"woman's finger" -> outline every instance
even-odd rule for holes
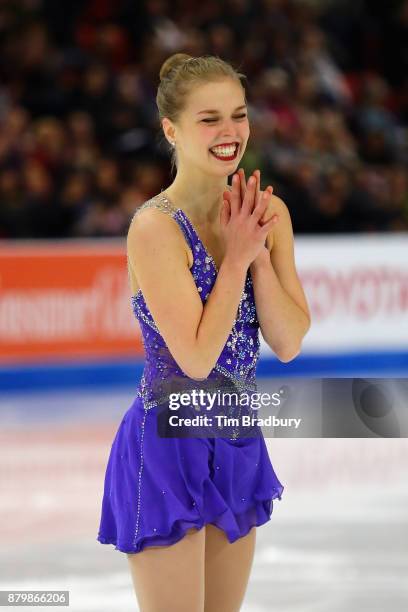
[[[234,173],[232,180],[232,189],[230,193],[230,211],[232,217],[239,213],[241,206],[240,178],[238,174]]]
[[[262,218],[259,222],[259,223],[262,227],[266,222],[272,221],[273,224],[276,224],[278,222],[279,218],[280,217],[276,214],[274,214],[271,218],[264,222],[262,222]]]
[[[252,217],[255,221],[256,223],[260,222],[260,221],[264,214],[266,210],[269,196],[269,194],[266,190],[260,197],[254,208],[252,212]]]
[[[265,240],[270,230],[273,226],[274,225],[274,221],[273,218],[269,220],[264,224],[265,225],[260,226],[260,232]]]
[[[241,195],[241,204],[243,201],[245,196],[246,186],[247,188],[246,181],[245,172],[243,168],[240,168],[238,172],[240,177]]]
[[[230,201],[224,198],[223,200],[223,204],[221,209],[220,220],[222,225],[227,225],[230,219]]]
[[[264,230],[266,229],[266,234],[268,234],[269,230],[274,226],[276,225],[279,220],[279,215],[275,214],[272,217],[263,223],[261,222],[258,223],[259,229],[263,231]]]
[[[257,183],[256,184],[256,190],[254,202],[256,206],[259,200],[260,188],[260,173],[259,169],[258,169],[254,171],[254,175],[256,179]]]
[[[246,189],[244,198],[242,204],[241,210],[245,216],[250,216],[252,211],[254,207],[254,198],[256,186],[256,180],[254,176],[251,176],[248,181]]]
[[[263,216],[260,221],[261,225],[267,220],[269,220],[269,205],[268,205]],[[269,199],[272,195],[273,189],[273,187],[269,185],[265,190],[263,193],[267,193],[269,197]]]

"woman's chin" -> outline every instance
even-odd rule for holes
[[[239,164],[236,159],[230,164],[226,164],[224,168],[220,168],[215,170],[213,167],[211,173],[213,176],[222,177],[227,177],[232,175],[237,171]]]

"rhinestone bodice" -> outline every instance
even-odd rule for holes
[[[225,345],[207,380],[227,379],[240,389],[256,389],[255,374],[260,349],[259,334],[259,324],[256,312],[252,280],[251,274],[248,269],[244,288],[237,312],[237,316]],[[165,380],[184,379],[191,381],[182,371],[172,356],[158,329],[145,301],[141,289],[131,297],[133,311],[140,325],[145,352],[145,367],[136,393],[143,397],[145,406],[149,408],[158,404],[162,399]],[[164,194],[159,194],[141,205],[134,215],[140,214],[143,209],[153,207],[172,216],[179,226],[193,254],[193,264],[190,269],[203,305],[211,292],[217,277],[218,271],[213,258],[207,251],[190,220],[182,210],[176,208]]]

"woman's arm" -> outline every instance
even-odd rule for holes
[[[272,195],[265,218],[269,218],[277,213],[279,219],[270,232],[266,243],[270,248],[265,247],[264,251],[253,261],[250,267],[254,288],[256,308],[261,331],[265,340],[281,361],[288,362],[298,355],[301,349],[301,343],[310,326],[311,320],[307,301],[295,268],[293,231],[289,211],[284,202],[278,197]]]
[[[262,225],[271,219],[276,220],[267,235],[264,248],[250,265],[251,275],[253,280],[256,309],[261,331],[265,340],[281,361],[288,362],[299,354],[302,340],[310,327],[310,314],[307,302],[295,268],[293,231],[289,212],[284,202],[272,194],[273,189],[269,186],[266,190],[269,194],[269,200],[264,214],[261,220]],[[247,188],[244,169],[239,169],[241,201],[245,196]],[[253,174],[257,182],[257,190],[256,199],[260,198],[264,192],[260,191],[260,170],[255,170]],[[223,195],[228,201],[231,197],[231,189],[229,186]]]
[[[134,217],[128,232],[127,243],[129,260],[147,305],[160,332],[173,357],[183,372],[191,378],[201,380],[206,379],[219,357],[231,331],[244,287],[247,269],[226,255],[222,263],[214,286],[204,306],[203,305],[192,275],[189,269],[184,238],[178,225],[170,216],[154,209],[150,209]]]

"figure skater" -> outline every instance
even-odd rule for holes
[[[161,67],[157,103],[164,136],[171,145],[177,172],[172,185],[140,206],[132,220],[127,237],[128,263],[134,313],[140,325],[145,349],[145,366],[133,403],[124,416],[112,445],[106,472],[98,541],[126,553],[140,612],[237,612],[243,603],[254,555],[257,527],[271,520],[273,500],[280,499],[284,488],[274,472],[263,436],[243,438],[160,437],[157,432],[157,411],[168,380],[203,381],[224,379],[241,389],[254,380],[260,345],[259,331],[280,360],[287,363],[297,355],[310,324],[309,308],[295,269],[292,226],[286,204],[272,193],[272,186],[261,192],[259,170],[246,181],[243,170],[236,171],[247,145],[250,133],[243,75],[214,55],[194,58],[180,52],[167,59]],[[233,174],[231,187],[226,181]]]

